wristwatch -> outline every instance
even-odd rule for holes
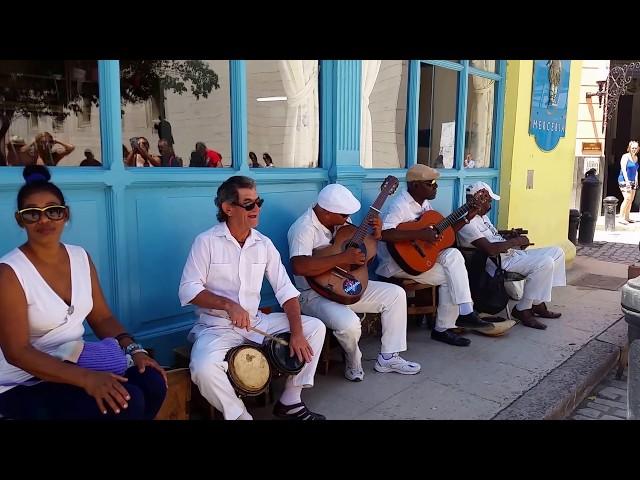
[[[131,343],[126,347],[124,351],[126,355],[132,355],[136,353],[142,352],[148,354],[148,352],[143,348],[141,344],[135,343]]]

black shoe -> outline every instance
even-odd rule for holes
[[[460,315],[456,322],[456,326],[470,329],[488,331],[494,329],[494,325],[491,323],[480,319],[476,313],[472,311],[472,313],[465,315]]]
[[[431,333],[431,337],[432,339],[456,346],[468,346],[471,342],[470,340],[459,335],[450,330],[446,330],[442,332],[439,332],[434,329]]]

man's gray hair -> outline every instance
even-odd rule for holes
[[[228,217],[221,207],[224,202],[239,202],[238,193],[238,189],[243,188],[252,189],[256,189],[256,182],[252,178],[244,176],[232,176],[220,185],[217,191],[217,195],[215,201],[215,203],[218,208],[217,218],[219,222],[226,222]]]

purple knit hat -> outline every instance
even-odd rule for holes
[[[127,370],[127,359],[118,342],[113,338],[106,338],[98,342],[85,342],[83,349],[77,361],[77,365],[91,370],[109,372],[121,375]]]

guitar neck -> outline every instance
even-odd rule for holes
[[[381,209],[389,194],[387,191],[383,190],[378,196],[372,205],[371,205],[367,214],[359,226],[357,230],[352,238],[350,243],[356,244],[360,244],[364,239],[369,232],[369,223],[370,219],[374,218],[376,214],[379,214]]]
[[[446,228],[450,227],[456,223],[465,216],[468,212],[470,207],[469,204],[466,204],[456,210],[433,227],[439,232],[443,232]]]

